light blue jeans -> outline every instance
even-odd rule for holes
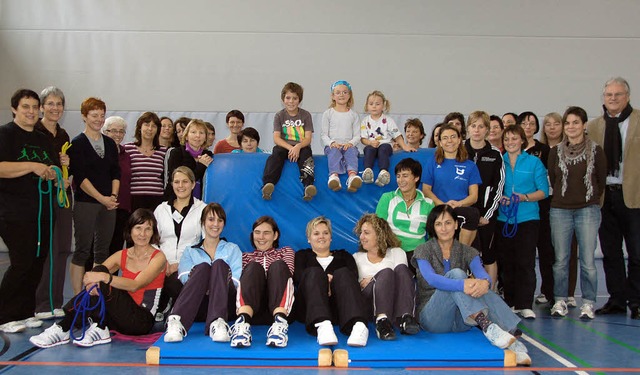
[[[583,302],[595,303],[597,290],[597,270],[595,265],[594,256],[596,250],[598,230],[601,222],[601,213],[599,205],[593,205],[578,209],[569,209],[551,208],[550,213],[551,232],[555,253],[555,261],[553,266],[554,282],[554,292],[556,301],[567,300],[569,264],[572,238],[574,231],[578,242],[578,252],[580,268],[580,284]]]
[[[467,331],[478,324],[469,316],[482,311],[491,321],[507,331],[515,329],[520,320],[499,296],[489,290],[484,296],[477,298],[472,297],[462,292],[453,292],[437,290],[419,314],[419,321],[425,331],[439,333]],[[467,273],[457,268],[449,271],[443,276],[454,279],[467,279]]]

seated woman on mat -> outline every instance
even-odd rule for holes
[[[369,333],[366,323],[367,319],[364,307],[364,301],[360,292],[357,267],[351,254],[344,250],[330,250],[332,235],[331,221],[323,216],[312,219],[307,225],[306,230],[307,239],[312,248],[295,251],[295,263],[294,282],[296,286],[295,310],[298,320],[304,323],[308,332],[313,335],[317,335],[318,345],[335,345],[339,342],[334,332],[332,320],[340,325],[340,331],[349,336],[347,345],[361,347],[366,346]]]
[[[95,266],[91,272],[85,273],[83,281],[85,289],[91,296],[87,306],[97,306],[100,293],[104,299],[104,316],[96,309],[87,312],[87,317],[92,319],[88,322],[81,322],[82,325],[89,324],[81,337],[72,341],[75,345],[86,347],[109,343],[111,339],[108,326],[122,334],[131,335],[145,335],[151,331],[155,322],[154,318],[165,275],[166,259],[163,253],[151,245],[158,243],[159,237],[156,220],[152,212],[146,209],[138,209],[131,216],[127,225],[125,235],[127,242],[133,242],[133,247],[119,251],[108,258],[103,264]],[[80,294],[68,302],[63,308],[65,316],[59,323],[55,323],[40,334],[29,338],[31,343],[41,348],[48,348],[68,343],[70,339],[70,332],[77,317],[83,313],[77,308],[81,305],[76,303]],[[122,276],[112,276],[118,270],[122,270]]]
[[[523,344],[517,341],[515,336],[522,335],[517,326],[520,320],[503,301],[500,297],[490,290],[491,279],[482,266],[478,251],[455,240],[455,233],[458,227],[454,209],[447,205],[439,205],[432,210],[427,220],[427,224],[430,240],[416,248],[412,262],[417,270],[417,299],[420,324],[426,331],[438,333],[467,331],[475,325],[482,329],[483,333],[492,344],[502,349],[508,348],[516,352],[518,364],[530,364],[531,361]],[[469,278],[468,273],[473,273],[474,278]]]
[[[242,253],[242,265],[243,269],[237,294],[237,313],[238,317],[231,329],[231,347],[247,347],[251,345],[251,335],[250,324],[267,324],[272,321],[272,325],[268,331],[266,345],[282,348],[287,346],[288,338],[288,323],[287,318],[291,312],[294,296],[294,290],[292,276],[294,272],[294,250],[290,247],[279,248],[280,231],[277,224],[271,216],[262,216],[253,223],[250,239],[255,251]]]
[[[398,323],[401,334],[415,334],[419,332],[419,326],[413,315],[415,306],[415,284],[412,272],[408,267],[406,254],[400,247],[400,241],[392,231],[387,221],[373,214],[365,214],[359,220],[356,225],[355,231],[360,240],[359,251],[353,255],[358,268],[359,280],[367,311],[367,316],[375,317],[376,334],[380,340],[394,340],[396,337],[393,326],[394,322]]]
[[[160,303],[161,312],[169,311],[171,303],[175,302],[182,288],[183,283],[178,278],[178,266],[185,249],[200,242],[202,238],[202,227],[201,220],[202,212],[206,204],[191,195],[196,185],[195,176],[192,170],[185,166],[179,166],[172,172],[171,183],[175,198],[171,199],[162,203],[155,209],[154,214],[158,222],[158,231],[160,235],[160,248],[166,256],[168,264],[166,271],[165,285]]]
[[[185,250],[180,260],[179,269],[179,277],[184,286],[177,299],[171,314],[168,318],[166,333],[164,337],[164,342],[179,342],[186,336],[194,321],[205,321],[205,332],[214,342],[226,342],[230,341],[228,321],[229,316],[235,317],[235,309],[236,287],[242,271],[242,254],[240,249],[236,244],[228,242],[220,237],[226,223],[226,214],[223,208],[217,203],[209,203],[202,211],[200,226],[204,227],[205,236],[203,240]]]

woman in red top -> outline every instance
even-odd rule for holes
[[[92,296],[89,306],[94,306],[97,302],[98,291],[92,287],[97,286],[104,297],[105,309],[103,321],[99,314],[99,309],[93,310],[87,313],[90,321],[82,339],[74,340],[75,345],[86,347],[109,343],[111,339],[107,325],[123,334],[132,335],[143,335],[149,333],[153,327],[155,314],[164,280],[166,261],[165,255],[151,244],[158,244],[159,237],[156,220],[152,212],[146,209],[138,209],[131,216],[126,228],[126,240],[134,243],[133,247],[116,252],[103,263],[84,275],[83,281],[85,290],[90,291]],[[44,349],[68,343],[70,339],[70,332],[76,312],[74,296],[64,307],[65,316],[62,321],[53,325],[40,334],[30,338],[31,343]],[[120,269],[122,276],[112,276]]]

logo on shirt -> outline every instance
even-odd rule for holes
[[[463,177],[465,173],[466,169],[466,167],[464,166],[460,166],[456,165],[455,167],[456,173],[456,177],[453,179],[457,180],[461,180],[466,181],[467,179]]]
[[[50,157],[47,152],[43,150],[37,146],[28,145],[24,145],[20,151],[20,155],[17,159],[17,161],[21,161],[36,162],[46,164],[54,164],[53,160]]]

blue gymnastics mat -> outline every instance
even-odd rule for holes
[[[396,341],[381,341],[376,336],[372,324],[369,324],[370,336],[367,346],[363,348],[354,348],[346,345],[347,337],[338,332],[339,344],[331,349],[346,349],[350,360],[349,367],[386,368],[427,367],[504,367],[505,355],[504,351],[494,347],[489,343],[479,330],[475,329],[462,333],[435,334],[423,332],[413,336],[398,335]],[[204,365],[277,367],[318,366],[318,351],[323,348],[318,345],[315,338],[307,333],[301,323],[296,322],[289,325],[289,340],[287,348],[278,349],[265,346],[267,326],[252,326],[253,343],[250,348],[231,348],[228,343],[214,343],[204,333],[204,323],[195,323],[182,343],[164,343],[162,336],[148,351],[147,363],[157,363],[161,365]],[[150,360],[149,355],[158,357]]]

